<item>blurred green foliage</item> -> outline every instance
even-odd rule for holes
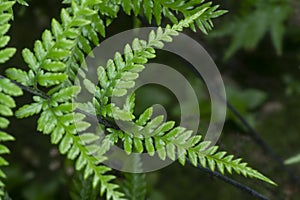
[[[234,15],[233,12],[227,19],[223,19],[222,26],[213,31],[210,35],[210,37],[215,38],[223,38],[229,37],[230,39],[229,45],[224,56],[225,59],[229,59],[237,51],[242,48],[246,50],[254,50],[260,41],[268,34],[270,35],[272,42],[277,54],[280,55],[282,54],[282,44],[288,18],[290,17],[292,10],[292,0],[245,0],[237,3],[238,6],[233,5],[233,1],[229,1],[229,5],[233,7],[236,11]],[[228,9],[230,10],[233,8],[231,7]]]

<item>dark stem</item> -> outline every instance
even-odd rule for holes
[[[263,149],[263,151],[267,153],[290,177],[293,182],[297,183],[297,185],[300,185],[300,181],[298,177],[294,174],[292,170],[285,165],[283,160],[281,159],[279,155],[275,153],[271,147],[266,143],[260,135],[250,124],[241,114],[230,102],[226,101],[228,107],[231,111],[247,129],[249,134],[254,141]]]
[[[243,116],[235,107],[235,106],[221,96],[218,92],[214,91],[213,91],[215,95],[217,95],[222,102],[222,103],[226,104],[228,108],[238,119],[245,127],[247,130],[247,132],[252,139],[260,146],[262,150],[268,154],[289,176],[291,180],[295,183],[300,186],[300,180],[298,176],[289,168],[286,166],[281,158],[264,140],[260,135],[250,124]],[[203,79],[200,73],[192,68],[192,69],[197,77],[203,81]]]
[[[112,128],[116,130],[120,130],[120,128],[115,124],[114,123],[107,120],[101,117],[98,117],[94,115],[80,109],[76,109],[74,110],[85,115],[88,117],[97,121],[101,124],[105,126],[107,128]]]

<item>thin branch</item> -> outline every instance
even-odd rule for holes
[[[263,195],[251,188],[243,184],[228,177],[223,175],[220,173],[216,171],[212,171],[208,168],[204,168],[204,167],[198,164],[197,168],[223,181],[228,184],[233,186],[249,194],[257,199],[264,200],[268,200],[270,199]],[[190,159],[186,159],[189,164],[191,164],[192,163],[188,160]]]
[[[96,116],[80,109],[78,109],[74,110],[85,115],[88,117],[97,121],[101,124],[105,126],[107,128],[112,128],[116,130],[120,130],[120,128],[115,124],[114,123],[107,120],[103,118],[99,117]]]
[[[300,185],[300,181],[299,177],[296,176],[292,170],[285,165],[283,160],[280,157],[263,139],[260,135],[250,124],[241,114],[230,102],[226,101],[226,103],[229,109],[240,121],[246,128],[247,129],[249,134],[254,141],[274,160],[290,177],[292,181],[293,181],[299,185]]]
[[[283,160],[281,158],[264,140],[260,135],[250,124],[235,107],[235,106],[228,101],[228,100],[223,98],[220,94],[215,91],[213,91],[220,99],[223,103],[227,105],[228,109],[232,112],[245,127],[247,130],[247,132],[254,141],[260,146],[262,150],[268,154],[289,176],[291,180],[295,183],[300,186],[300,180],[298,176],[289,168],[285,165]],[[195,75],[197,75],[199,79],[203,80],[203,79],[200,73],[196,71],[192,68],[192,71],[193,69]]]

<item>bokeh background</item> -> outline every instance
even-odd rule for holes
[[[216,0],[213,4],[220,4],[221,8],[230,11],[225,15],[215,20],[215,29],[207,35],[200,32],[194,33],[188,30],[185,32],[201,43],[213,58],[222,74],[226,87],[227,96],[229,101],[255,129],[267,145],[283,160],[300,153],[300,54],[300,2],[296,0],[245,0],[241,1],[231,0],[224,1]],[[10,143],[11,154],[6,157],[11,164],[5,170],[8,177],[6,181],[7,189],[12,199],[37,200],[70,199],[83,191],[91,191],[86,194],[87,199],[102,199],[97,196],[98,191],[92,190],[88,184],[89,180],[83,180],[81,175],[74,171],[72,162],[59,155],[56,146],[50,144],[49,136],[42,135],[36,131],[36,117],[23,120],[12,119],[9,131],[16,139],[15,143]],[[226,123],[221,137],[218,143],[221,149],[242,158],[254,167],[278,183],[277,188],[256,180],[247,179],[237,175],[229,176],[273,199],[288,200],[295,200],[300,199],[300,184],[295,181],[288,175],[283,166],[278,164],[253,138],[249,132],[234,114],[228,110]],[[198,199],[211,200],[254,199],[250,195],[232,186],[227,184],[196,168],[189,166],[183,167],[175,163],[159,171],[147,174],[149,199],[160,200],[194,200]],[[15,18],[10,33],[12,39],[10,44],[18,49],[16,56],[6,66],[26,68],[21,57],[21,50],[26,47],[32,48],[34,41],[40,38],[42,31],[48,28],[52,17],[58,18],[59,12],[63,5],[57,0],[28,0],[30,7],[15,6]],[[200,79],[195,76],[184,61],[159,51],[157,61],[168,60],[168,64],[181,71],[190,81],[196,90],[200,100],[201,118],[200,132],[204,132],[210,116],[210,104],[205,87]],[[168,117],[178,121],[179,112],[174,96],[164,89],[156,86],[149,86],[137,91],[137,113],[153,103],[161,103],[168,110]],[[113,22],[106,31],[108,36],[137,26],[149,26],[142,18],[132,18],[121,12],[118,19]],[[300,177],[300,163],[288,166],[293,176]],[[28,93],[17,99],[19,106],[29,102],[31,97]],[[165,20],[163,25],[170,22]]]

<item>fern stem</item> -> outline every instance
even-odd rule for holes
[[[226,104],[228,108],[238,119],[241,123],[243,125],[244,125],[247,130],[247,132],[250,136],[264,152],[266,152],[278,165],[281,168],[287,173],[291,180],[299,186],[300,186],[300,179],[290,168],[285,165],[283,159],[269,146],[261,136],[261,134],[256,131],[248,121],[238,110],[234,105],[227,100],[225,99],[221,96],[215,91],[214,92],[224,104]],[[201,80],[203,79],[199,73],[195,73],[196,76]]]
[[[97,121],[101,124],[105,126],[107,128],[112,128],[116,130],[120,130],[120,128],[115,124],[107,120],[102,117],[99,117],[89,113],[81,109],[77,108],[78,109],[74,110],[85,115],[88,117]]]
[[[234,114],[245,127],[248,131],[248,133],[252,139],[256,142],[258,146],[260,146],[262,150],[268,154],[281,168],[289,175],[290,179],[294,182],[299,186],[300,186],[300,180],[298,176],[289,168],[285,165],[283,159],[268,145],[260,135],[250,124],[242,115],[230,102],[226,101],[225,102],[229,110]]]

